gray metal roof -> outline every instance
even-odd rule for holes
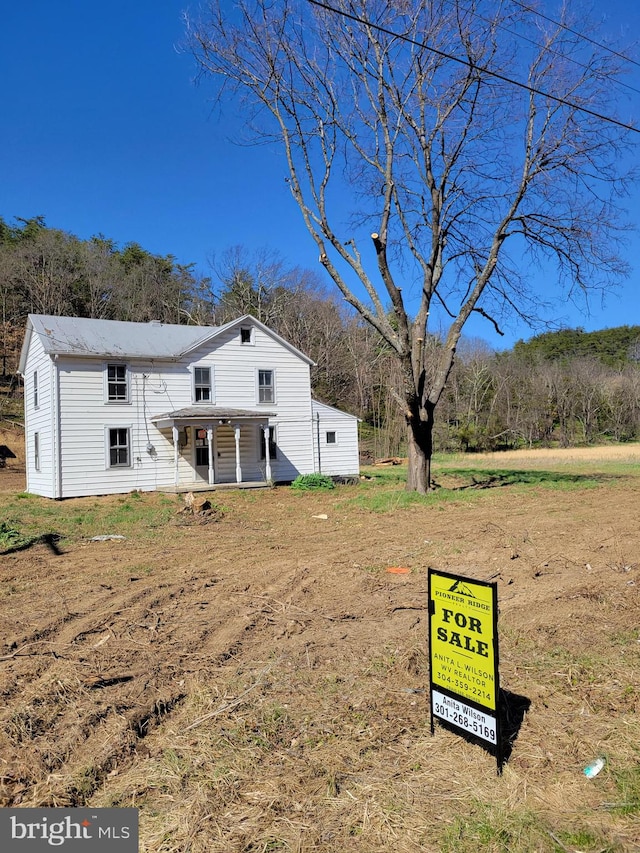
[[[206,406],[193,406],[183,408],[172,412],[156,415],[151,418],[152,423],[163,420],[194,420],[203,421],[238,419],[246,419],[267,418],[275,415],[277,413],[260,410],[248,410],[224,407]]]
[[[40,336],[46,352],[52,355],[79,355],[118,358],[175,358],[210,338],[219,331],[219,327],[185,326],[155,322],[145,323],[44,315],[29,315],[34,331]]]
[[[23,372],[31,335],[35,333],[39,336],[47,353],[51,355],[69,355],[104,358],[177,359],[228,330],[241,324],[259,327],[308,364],[312,365],[314,361],[251,315],[244,315],[222,326],[189,326],[156,322],[143,323],[73,317],[31,314],[28,319],[26,332],[18,371]]]

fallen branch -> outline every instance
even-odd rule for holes
[[[263,676],[269,673],[275,664],[282,660],[280,659],[262,670],[260,674],[261,677],[249,687],[234,700],[201,717],[185,728],[184,731],[189,731],[206,721],[236,707],[241,703],[245,696],[264,683]]]
[[[34,641],[34,642],[25,644],[14,651],[11,654],[0,656],[0,662],[10,660],[17,656],[36,656],[40,654],[50,654],[57,658],[60,656],[54,650],[35,652],[31,652],[24,655],[22,654],[23,650],[38,643],[44,641]],[[62,645],[71,645],[66,643]]]

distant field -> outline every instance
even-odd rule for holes
[[[623,462],[636,463],[640,462],[640,443],[625,443],[622,444],[575,448],[557,449],[527,449],[490,453],[468,454],[456,454],[456,460],[464,459],[468,461],[474,459],[509,465],[516,463],[523,463],[539,465],[568,465],[578,462],[593,464],[600,462]]]

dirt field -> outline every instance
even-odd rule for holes
[[[365,485],[302,494],[286,489],[224,493],[222,518],[186,520],[174,510],[167,524],[121,540],[91,541],[67,536],[55,547],[42,543],[0,557],[0,805],[115,805],[140,807],[140,850],[228,853],[382,851],[640,851],[640,602],[640,450],[534,453],[464,460],[478,466],[579,473],[560,488],[521,484],[461,490],[458,497],[374,511],[358,501]],[[430,734],[428,683],[426,573],[429,566],[498,582],[501,685],[530,704],[501,777],[491,754],[437,725]],[[25,486],[19,462],[0,471],[0,508]],[[56,506],[80,516],[97,499],[76,499]],[[585,778],[583,766],[602,755],[606,768],[594,779]],[[138,503],[151,508],[162,496],[142,495]],[[408,567],[408,575],[386,572],[392,566]],[[583,464],[591,476],[580,481]]]

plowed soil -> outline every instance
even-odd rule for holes
[[[624,473],[613,472],[605,451],[589,451],[582,460],[566,453],[501,456],[498,464],[522,469],[571,470],[585,461],[601,476],[565,489],[509,486],[477,489],[471,497],[373,511],[357,503],[359,485],[300,495],[287,488],[224,493],[220,518],[179,516],[144,539],[44,542],[0,557],[0,805],[139,806],[142,851],[294,851],[639,850],[640,713],[640,566],[640,453],[637,447],[623,451]],[[427,570],[429,566],[499,583],[501,682],[524,717],[515,721],[509,757],[500,777],[492,754],[438,725],[430,732],[427,639]],[[20,465],[0,470],[0,491],[8,494],[25,488]],[[581,771],[597,755],[607,758],[604,771],[591,781]],[[397,566],[411,570],[403,575],[386,571]]]

